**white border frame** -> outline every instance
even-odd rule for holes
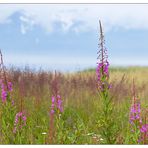
[[[62,4],[60,3],[68,4],[66,3],[71,4],[77,3],[80,4],[78,3],[83,4],[81,3],[88,4],[95,4],[99,3],[108,4],[114,3],[112,4],[123,4],[127,3],[128,4],[139,4],[143,3],[144,4],[148,3],[148,0],[0,0],[0,3],[10,3],[8,4],[14,3],[15,5],[15,3],[19,4],[30,3],[35,3],[33,4],[37,3],[41,4],[42,3],[47,3]]]

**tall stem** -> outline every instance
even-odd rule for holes
[[[104,38],[102,28],[101,21],[99,19],[100,29],[100,40],[101,54],[102,68],[102,77],[104,74],[104,47],[103,42]]]
[[[5,82],[6,83],[7,91],[9,90],[8,87],[8,83],[7,79],[4,65],[2,53],[0,48],[0,53],[1,61],[0,65],[2,69]]]

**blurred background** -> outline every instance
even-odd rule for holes
[[[37,69],[41,68],[45,70],[73,71],[82,70],[88,68],[95,68],[96,66],[99,37],[99,18],[102,22],[102,23],[106,41],[106,46],[108,50],[110,66],[147,66],[148,64],[147,56],[148,52],[148,44],[147,40],[148,36],[148,4],[0,4],[0,47],[3,53],[5,65],[10,66],[14,65],[21,68],[27,65],[32,68]]]

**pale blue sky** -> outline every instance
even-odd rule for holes
[[[0,47],[3,51],[5,64],[9,65],[10,64],[20,66],[28,64],[32,67],[40,67],[53,70],[55,69],[65,71],[70,71],[87,68],[94,67],[96,66],[96,62],[98,46],[97,48],[99,33],[98,22],[100,18],[105,32],[106,46],[108,49],[109,61],[112,66],[143,65],[148,67],[148,5],[125,4],[123,5],[111,4],[85,5],[87,4],[71,5],[66,4],[64,5],[35,5],[27,4],[23,5],[9,4],[5,5],[1,3],[0,8]]]

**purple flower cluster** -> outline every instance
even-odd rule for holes
[[[138,143],[141,143],[146,144],[148,141],[147,142],[148,138],[148,124],[145,124],[141,126],[140,131],[140,137],[138,141]]]
[[[60,95],[55,96],[57,97],[53,96],[52,97],[52,101],[50,113],[53,114],[54,114],[56,108],[55,107],[57,107],[57,109],[61,112],[63,112],[62,100]],[[56,102],[56,106],[55,104]]]
[[[148,124],[145,124],[144,126],[143,124],[140,130],[141,133],[147,133],[147,137],[148,135],[147,131],[148,133]]]
[[[141,111],[141,107],[140,102],[133,102],[135,103],[131,106],[130,113],[130,124],[134,125],[132,124],[138,124],[139,127],[142,122],[140,115]]]
[[[12,83],[10,82],[8,82],[8,91],[11,92],[12,92],[13,88],[12,90]]]
[[[12,83],[10,82],[8,82],[8,90],[6,90],[6,87],[2,80],[0,82],[1,94],[1,98],[3,103],[6,102],[7,97],[9,92],[11,92],[13,90],[12,87]]]
[[[55,100],[55,98],[56,97],[52,96],[52,102],[51,109],[50,113],[53,114],[54,114],[55,110],[54,112]]]
[[[57,107],[61,113],[62,112],[63,112],[62,100],[60,95],[57,95]]]
[[[5,86],[1,81],[1,97],[3,104],[6,100],[7,96],[7,92],[5,90]]]
[[[24,126],[26,126],[26,122],[27,118],[23,112],[18,112],[15,117],[14,126],[13,134],[14,133],[16,133],[17,129],[18,126],[20,129]],[[21,121],[21,123],[18,122]]]
[[[99,91],[104,91],[108,89],[110,89],[111,86],[110,86],[108,82],[109,76],[109,63],[107,57],[108,59],[107,50],[105,46],[105,42],[103,33],[101,23],[99,20],[100,26],[100,31],[99,46],[98,57],[97,66],[96,70],[97,78],[98,87]]]
[[[136,132],[136,131],[140,134],[139,136],[138,143],[143,143],[145,144],[148,137],[148,124],[143,124],[141,116],[141,106],[140,101],[136,98],[134,96],[133,100],[133,104],[130,109],[130,119],[129,121],[131,125],[131,132]]]
[[[105,61],[102,63],[103,62],[98,63],[97,69],[96,70],[97,76],[98,86],[101,91],[102,91],[106,88],[109,89],[110,87],[109,83],[108,85],[109,71],[109,63],[107,60]]]

